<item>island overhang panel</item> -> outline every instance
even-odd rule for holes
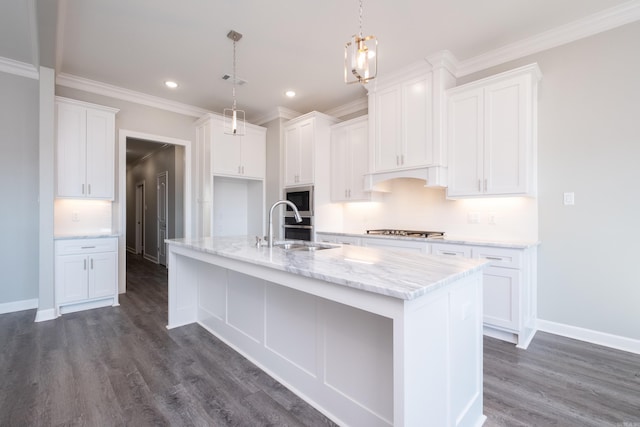
[[[297,252],[274,248],[256,247],[248,237],[169,240],[169,329],[197,322],[239,352],[340,425],[365,426],[474,426],[483,424],[482,405],[482,275],[483,261],[445,258],[366,248],[342,247],[314,252]]]

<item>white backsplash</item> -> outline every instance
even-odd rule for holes
[[[352,203],[345,203],[343,207],[343,233],[364,233],[367,229],[386,228],[443,231],[449,236],[507,241],[538,241],[538,199],[525,197],[487,198],[452,200],[447,200],[445,189],[425,188],[423,181],[412,179],[397,179],[390,182],[390,193],[383,194],[380,202]],[[489,224],[492,217],[496,224]],[[478,223],[471,223],[475,218]]]
[[[94,200],[56,199],[54,206],[54,234],[58,236],[75,235],[91,235],[108,234],[112,232],[112,201]]]

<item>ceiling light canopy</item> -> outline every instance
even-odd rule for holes
[[[242,38],[242,34],[232,30],[226,36],[233,41],[233,87],[232,91],[233,101],[232,108],[227,108],[223,111],[224,133],[236,136],[241,136],[245,134],[245,112],[236,108],[236,43]]]
[[[285,92],[285,95],[290,98],[292,98],[296,96],[296,92],[292,90],[289,90]]]
[[[178,87],[178,84],[174,81],[172,81],[168,80],[164,82],[165,86],[169,88],[174,89]]]
[[[360,0],[359,17],[359,33],[353,36],[349,42],[345,45],[345,53],[344,76],[346,84],[359,83],[365,84],[376,77],[377,73],[377,39],[374,35],[363,36],[362,27],[363,5],[363,0]]]

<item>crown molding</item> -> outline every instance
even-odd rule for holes
[[[135,103],[198,118],[206,114],[210,113],[210,111],[197,107],[138,92],[99,82],[64,73],[57,75],[55,84],[113,98]]]
[[[24,77],[31,78],[37,80],[39,79],[39,75],[38,68],[32,64],[29,64],[22,62],[3,57],[0,57],[0,71]]]
[[[303,114],[284,107],[277,107],[270,112],[263,115],[259,117],[255,120],[255,124],[262,125],[276,119],[281,119],[290,120]]]
[[[368,109],[368,98],[364,97],[365,98],[360,98],[340,106],[331,109],[324,112],[327,115],[339,118],[346,116],[350,114],[362,111]]]
[[[536,53],[556,47],[640,20],[640,0],[633,0],[622,4],[542,33],[471,58],[458,63],[456,76],[460,77]]]

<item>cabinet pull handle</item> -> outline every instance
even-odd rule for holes
[[[344,195],[346,199],[347,197],[347,190],[345,189],[344,193],[345,191],[345,195]]]
[[[237,166],[239,167],[237,168],[238,170],[239,175],[241,172],[241,166]]]
[[[455,256],[458,254],[451,252],[442,252],[443,255],[448,255]]]
[[[481,189],[481,181],[482,180],[478,179],[478,192],[479,192],[483,191]]]
[[[404,165],[404,155],[401,155],[400,157],[401,163],[399,164]]]
[[[88,193],[90,196],[91,192],[91,184],[88,184]]]
[[[502,261],[503,259],[499,257],[485,256],[484,258],[489,260]]]
[[[94,262],[93,258],[91,258],[91,262],[90,265],[91,263],[90,268],[93,270],[94,269],[93,260]]]
[[[95,246],[82,246],[81,249],[91,249],[95,248]]]
[[[85,258],[84,260],[84,267],[83,267],[85,271],[87,268],[87,263]]]
[[[484,182],[484,191],[487,192],[487,180],[485,177]]]
[[[348,193],[348,197],[351,198],[351,191],[349,188]]]
[[[399,157],[397,154],[396,159],[396,165],[398,166],[400,164],[399,161]]]
[[[351,245],[351,243],[347,242],[339,242],[339,244],[344,245]]]
[[[85,193],[85,184],[82,184],[82,191],[81,189],[83,196]]]
[[[245,172],[245,169],[243,165],[242,167],[242,172],[243,176]]]

